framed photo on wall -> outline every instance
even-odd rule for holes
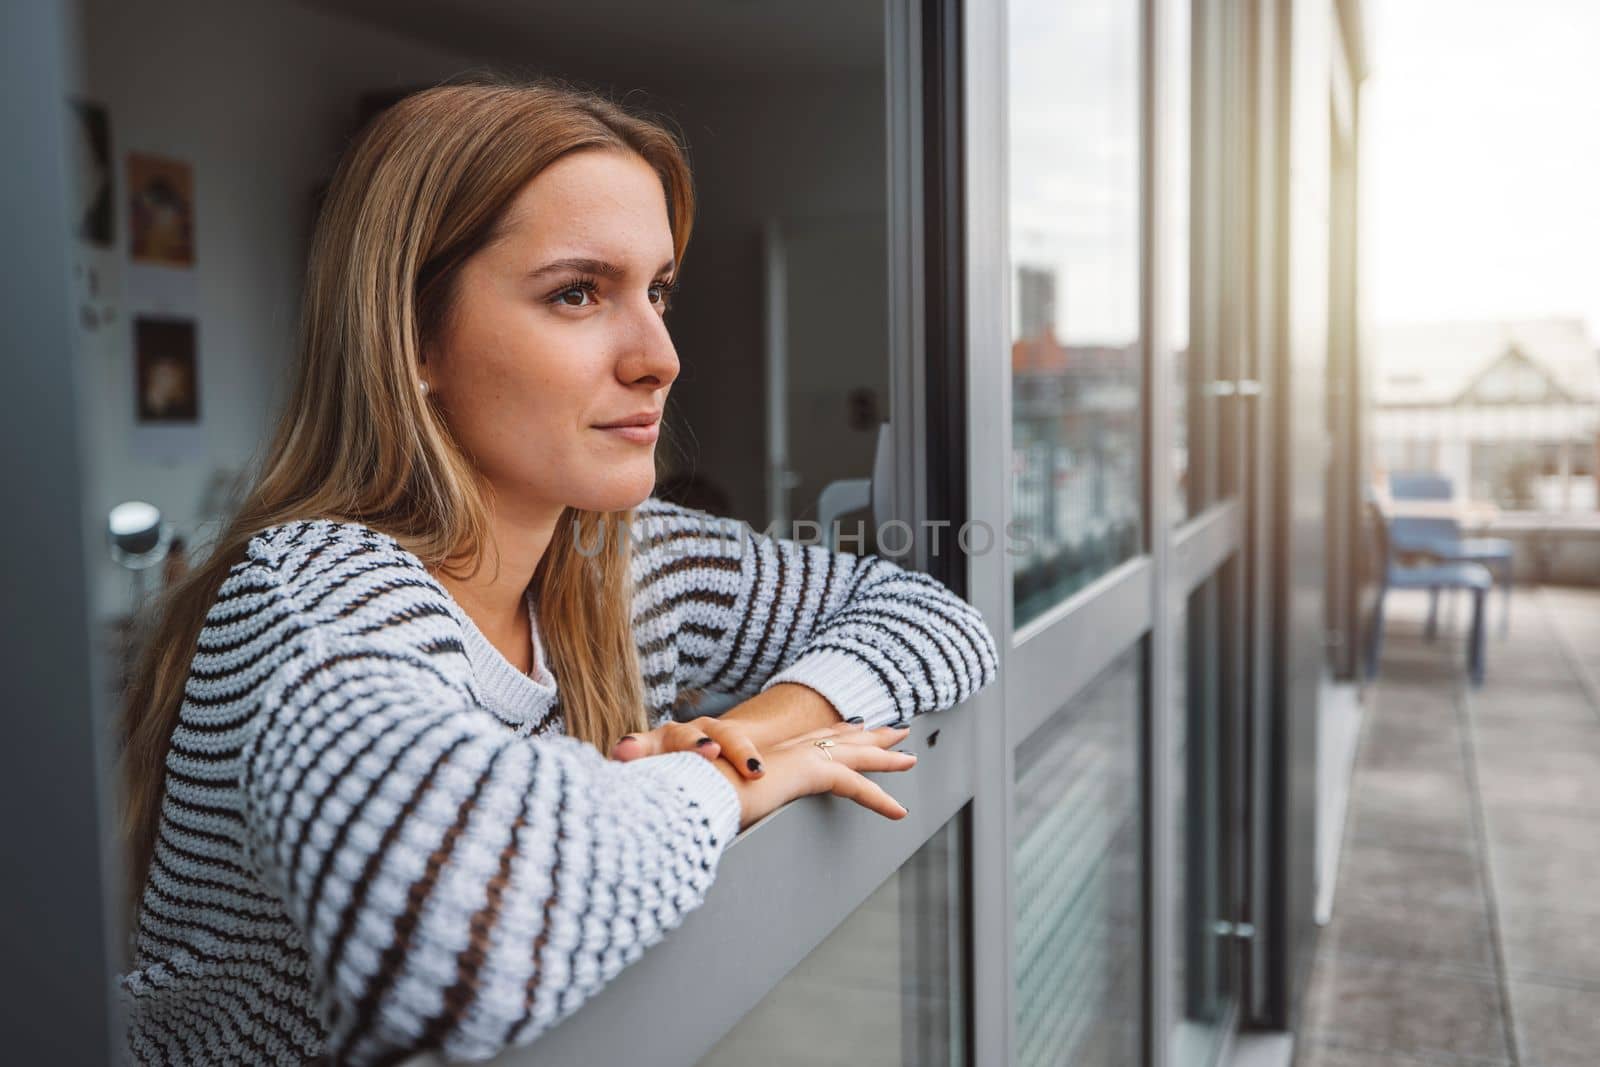
[[[134,262],[181,268],[194,266],[194,184],[192,167],[187,162],[141,153],[130,153],[127,158],[127,170],[130,217],[130,256]]]
[[[141,424],[193,424],[199,422],[199,391],[195,321],[188,319],[138,317],[134,324],[134,338],[136,373],[136,419]]]
[[[76,99],[72,104],[74,122],[69,146],[74,162],[76,226],[80,239],[99,248],[110,248],[114,245],[113,191],[109,117],[105,106]]]

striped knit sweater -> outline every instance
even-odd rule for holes
[[[133,1058],[142,1063],[390,1062],[421,1048],[474,1059],[529,1041],[572,1011],[700,903],[740,822],[737,795],[719,771],[697,754],[679,753],[619,764],[564,734],[555,678],[518,672],[414,557],[389,536],[359,524],[316,520],[262,530],[221,587],[200,636],[169,756],[156,850],[139,909],[132,970],[120,979]],[[633,529],[634,625],[652,721],[662,721],[682,690],[750,696],[781,682],[801,682],[872,726],[959,703],[995,677],[996,647],[979,614],[932,578],[885,561],[802,544],[651,498],[638,508]]]

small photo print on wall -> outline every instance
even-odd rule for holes
[[[192,168],[187,162],[131,152],[127,158],[127,168],[131,231],[130,255],[134,262],[173,267],[192,267],[194,263],[194,197]]]
[[[199,422],[199,396],[195,321],[191,320],[140,317],[134,323],[136,365],[137,421],[144,424],[192,424]]]
[[[79,237],[90,244],[109,249],[113,243],[113,183],[109,120],[106,109],[100,105],[78,100],[73,102],[74,120],[68,147],[73,157],[76,199],[74,206]]]

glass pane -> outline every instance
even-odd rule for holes
[[[959,814],[931,837],[915,855],[782,980],[701,1062],[701,1067],[828,1067],[959,1067],[965,1063],[966,971],[964,951],[964,837]]]
[[[779,506],[768,519],[828,521],[818,510],[819,497],[830,483],[867,478],[872,473],[879,426],[889,419],[889,342],[886,214],[809,218],[768,229],[769,267],[780,275],[784,340],[770,373],[783,385],[786,408],[785,474],[776,484]],[[863,537],[874,532],[864,514],[846,521],[839,515],[845,546],[873,544]]]
[[[1023,624],[1141,549],[1141,435],[1140,234],[1139,9],[1137,0],[1062,5],[1044,0],[1019,0],[1011,5],[1009,30],[1010,218],[1012,272],[1013,465],[1014,594],[1016,623]]]
[[[1218,632],[1216,579],[1212,578],[1195,591],[1175,620],[1172,720],[1172,814],[1175,836],[1173,895],[1174,930],[1172,1063],[1177,1067],[1208,1067],[1215,1062],[1224,1037],[1231,992],[1227,941],[1217,935],[1215,923],[1224,918],[1226,872],[1223,793],[1222,740],[1217,667],[1219,659],[1215,636]]]
[[[1021,1067],[1068,1064],[1074,1067],[1126,1067],[1141,1060],[1141,884],[1138,719],[1140,708],[1140,652],[1131,648],[1084,692],[1025,741],[1016,754],[1014,890],[1017,919],[1016,946],[1017,1064]]]
[[[1166,182],[1168,240],[1166,248],[1168,297],[1165,310],[1173,368],[1172,472],[1173,522],[1181,522],[1194,512],[1196,501],[1189,479],[1190,430],[1188,418],[1188,393],[1191,373],[1190,348],[1191,208],[1191,0],[1163,0],[1164,23],[1172,45],[1169,71],[1170,105],[1159,112],[1169,160]]]

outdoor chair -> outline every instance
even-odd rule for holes
[[[1424,556],[1440,563],[1475,563],[1485,565],[1504,590],[1504,610],[1502,620],[1502,633],[1508,633],[1513,579],[1514,548],[1511,541],[1501,538],[1464,538],[1459,521],[1449,516],[1407,516],[1395,515],[1390,528],[1394,551],[1398,557]],[[1389,475],[1390,496],[1396,501],[1448,501],[1454,498],[1453,484],[1447,476],[1433,472],[1406,472]],[[1426,635],[1431,639],[1436,633],[1438,611],[1439,589],[1431,590]]]
[[[1368,507],[1377,567],[1378,589],[1368,640],[1367,678],[1376,678],[1384,634],[1386,596],[1391,589],[1427,589],[1435,595],[1442,589],[1462,589],[1471,593],[1473,607],[1468,649],[1469,678],[1474,686],[1483,684],[1485,668],[1485,623],[1486,599],[1494,580],[1488,569],[1479,563],[1462,561],[1434,562],[1407,566],[1397,561],[1395,544],[1390,535],[1390,520],[1376,502],[1369,502]]]

